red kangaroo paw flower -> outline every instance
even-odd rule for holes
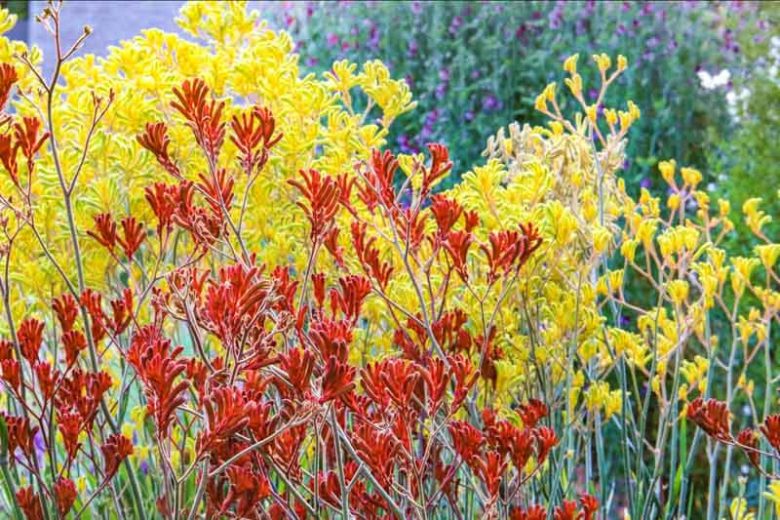
[[[540,464],[544,462],[552,449],[558,444],[558,440],[555,431],[548,427],[541,427],[535,430],[535,435],[537,442],[537,459]]]
[[[763,425],[761,425],[760,430],[768,442],[775,450],[780,451],[780,415],[769,415],[766,419]]]
[[[469,280],[468,266],[467,262],[468,252],[474,239],[472,234],[467,231],[450,231],[446,236],[444,247],[448,254],[455,270],[465,283]]]
[[[546,404],[536,399],[530,399],[529,401],[518,406],[517,412],[523,422],[523,426],[527,428],[534,428],[542,418],[546,417],[548,413],[548,408]]]
[[[547,520],[547,510],[543,506],[537,505],[533,505],[526,509],[516,508],[511,511],[510,516],[510,520]]]
[[[38,359],[38,355],[42,344],[43,336],[44,323],[32,318],[26,318],[20,325],[17,332],[18,339],[22,355],[31,365]]]
[[[131,259],[139,248],[145,238],[144,228],[143,224],[137,222],[134,217],[128,217],[120,221],[124,236],[117,236],[117,241],[123,250],[128,259]]]
[[[8,385],[17,392],[19,392],[21,385],[21,380],[20,365],[18,361],[11,359],[5,359],[0,364],[2,371],[2,378],[5,382]]]
[[[74,325],[78,315],[78,303],[74,297],[69,293],[65,293],[58,298],[52,300],[52,308],[62,328],[64,333],[70,332]]]
[[[179,169],[170,156],[168,150],[170,143],[170,139],[167,133],[167,125],[161,121],[156,123],[147,123],[143,134],[139,134],[136,138],[140,145],[152,153],[155,157],[160,165],[169,173],[176,178],[181,178],[181,174]]]
[[[308,205],[301,202],[296,203],[304,212],[311,225],[310,237],[313,242],[317,242],[325,238],[331,230],[334,223],[334,218],[338,209],[340,192],[337,182],[333,178],[320,174],[317,170],[311,169],[307,171],[302,169],[300,173],[304,182],[289,179],[288,183],[297,189],[308,202]]]
[[[21,124],[18,122],[14,124],[13,129],[16,147],[21,150],[27,161],[28,169],[32,170],[35,155],[43,145],[49,136],[48,132],[39,133],[43,125],[40,119],[33,117],[24,117]]]
[[[76,487],[73,481],[64,477],[58,477],[54,484],[53,490],[58,511],[61,517],[65,517],[71,510],[77,498],[77,492]]]
[[[737,443],[738,443],[753,466],[759,468],[760,465],[759,440],[757,434],[754,430],[748,428],[741,431],[737,437]]]
[[[599,503],[598,499],[591,495],[587,494],[583,494],[580,498],[580,503],[582,507],[584,515],[583,516],[583,520],[593,520],[598,511]]]
[[[341,397],[350,392],[354,389],[355,385],[354,381],[355,369],[345,363],[340,361],[334,356],[330,356],[327,360],[321,380],[321,394],[318,400],[321,404]]]
[[[104,470],[107,479],[112,478],[118,470],[121,463],[129,456],[133,453],[133,447],[132,442],[128,438],[121,434],[114,434],[109,436],[100,448],[103,455],[105,465]]]
[[[688,406],[687,413],[687,417],[691,420],[706,433],[716,439],[726,441],[730,441],[732,437],[730,430],[730,420],[728,406],[725,402],[721,402],[714,399],[709,399],[695,398]]]
[[[211,162],[216,164],[216,160],[223,143],[225,135],[225,124],[222,120],[222,114],[225,103],[210,99],[211,92],[203,80],[199,79],[188,80],[183,83],[181,88],[174,88],[173,92],[178,100],[172,102],[171,106],[182,114],[190,127],[197,142]]]
[[[20,508],[25,516],[26,520],[43,520],[44,518],[40,497],[34,493],[32,485],[27,487],[21,488],[16,492],[16,499]]]
[[[8,63],[4,63],[0,65],[0,110],[4,110],[10,96],[11,90],[16,82],[18,81],[18,76],[14,67]]]
[[[118,240],[117,231],[117,225],[110,213],[103,213],[95,216],[94,219],[95,226],[94,230],[88,230],[87,234],[93,238],[104,247],[113,253]]]
[[[431,199],[431,210],[438,227],[438,233],[440,237],[446,237],[463,213],[463,207],[456,201],[448,198],[443,195],[434,195]]]

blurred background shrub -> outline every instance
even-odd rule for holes
[[[632,99],[644,112],[626,155],[634,160],[625,173],[631,192],[643,187],[661,189],[656,166],[659,160],[669,158],[708,171],[707,144],[730,138],[736,126],[725,97],[732,89],[731,78],[742,77],[740,70],[746,66],[746,51],[760,55],[772,30],[766,4],[736,2],[588,2],[324,2],[288,3],[284,9],[271,9],[266,14],[276,17],[275,23],[292,34],[306,63],[301,64],[312,72],[324,72],[333,61],[347,57],[358,62],[376,58],[385,61],[394,76],[408,79],[420,107],[397,121],[390,145],[408,153],[422,149],[427,142],[438,139],[449,144],[454,156],[456,176],[477,159],[485,146],[485,131],[516,121],[539,123],[542,117],[532,108],[536,92],[558,72],[548,66],[552,58],[562,60],[577,51],[586,60],[595,52],[626,56],[632,66],[611,93],[616,99]],[[725,165],[726,156],[749,153],[743,148],[737,151],[719,144],[718,165]],[[705,84],[699,74],[716,79]],[[742,159],[735,157],[729,161],[741,163]],[[752,43],[746,50],[745,38]]]

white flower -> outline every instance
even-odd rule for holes
[[[730,78],[730,71],[727,69],[722,69],[717,75],[713,76],[708,72],[704,70],[699,71],[698,74],[702,87],[707,90],[712,90],[716,88],[728,85]]]

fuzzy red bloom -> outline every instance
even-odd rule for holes
[[[0,110],[4,110],[10,96],[11,90],[16,82],[18,81],[18,76],[14,67],[8,63],[2,63],[0,66]]]
[[[324,370],[321,382],[321,394],[318,401],[322,403],[339,398],[350,392],[354,389],[355,385],[354,381],[355,369],[344,362],[340,361],[334,356],[330,356],[327,360]]]
[[[79,437],[81,430],[82,422],[81,417],[77,411],[73,410],[59,412],[57,417],[58,425],[58,430],[62,436],[69,462],[74,459],[80,446]]]
[[[469,277],[467,261],[468,252],[473,241],[473,235],[467,231],[450,231],[447,235],[444,244],[445,249],[449,256],[455,270],[464,282],[468,281]]]
[[[599,502],[597,498],[591,495],[587,494],[583,494],[580,498],[580,503],[582,507],[583,511],[583,520],[593,520],[597,513],[599,506]]]
[[[431,157],[431,167],[423,170],[423,177],[421,189],[421,196],[424,197],[429,194],[434,183],[446,175],[451,169],[453,165],[449,158],[449,152],[447,147],[438,143],[430,143],[428,147]]]
[[[553,516],[554,520],[578,520],[577,502],[570,500],[563,500],[562,504],[554,510]]]
[[[95,342],[100,341],[106,334],[105,325],[107,319],[102,308],[102,298],[101,294],[91,289],[86,289],[80,296],[80,304],[85,307],[91,319],[91,331]]]
[[[369,424],[363,423],[353,428],[353,442],[355,449],[374,474],[379,484],[389,489],[393,481],[393,470],[395,459],[398,449],[398,445],[392,433],[388,431],[380,431]]]
[[[109,436],[100,448],[104,458],[105,468],[104,468],[106,479],[112,478],[118,470],[121,463],[129,456],[133,453],[133,447],[132,442],[128,438],[121,434],[114,434]]]
[[[72,480],[64,477],[60,477],[54,482],[53,490],[58,511],[61,517],[65,517],[72,508],[78,495],[77,494],[76,486]]]
[[[75,330],[71,330],[63,334],[62,341],[65,353],[66,364],[69,366],[77,361],[79,353],[87,348],[87,341],[83,334],[79,331]]]
[[[431,199],[431,211],[437,224],[439,236],[444,237],[450,232],[457,221],[463,213],[463,208],[457,201],[450,199],[442,195],[434,195]]]
[[[211,162],[216,164],[216,160],[223,143],[225,134],[225,124],[222,120],[222,114],[225,104],[210,98],[211,92],[202,79],[197,79],[185,81],[181,88],[174,88],[173,92],[178,100],[172,102],[171,106],[182,114],[192,130],[197,142]]]
[[[736,440],[753,466],[759,468],[760,464],[759,439],[754,430],[748,428],[741,431],[738,435]]]
[[[425,386],[427,394],[429,414],[434,415],[439,406],[441,405],[445,397],[448,384],[450,380],[450,375],[447,371],[444,361],[437,358],[428,360],[425,367],[421,367],[418,369]]]
[[[5,382],[8,385],[17,392],[20,390],[21,384],[20,363],[13,359],[5,359],[0,362],[0,366],[2,369],[2,378]]]
[[[709,435],[718,440],[729,441],[732,437],[730,430],[730,420],[728,406],[725,402],[718,401],[714,399],[708,399],[696,398],[688,405],[687,416],[692,421]]]
[[[103,213],[95,216],[94,219],[95,229],[86,231],[88,232],[86,233],[111,252],[113,252],[116,246],[118,240],[117,231],[117,225],[110,213]]]
[[[780,452],[780,415],[770,415],[765,420],[763,424],[760,428],[760,430],[770,445],[776,450]]]
[[[157,228],[157,233],[161,236],[165,233],[171,233],[173,226],[173,216],[176,208],[173,202],[177,188],[174,186],[158,182],[145,188],[145,197],[157,219],[158,223]]]
[[[295,180],[289,180],[288,183],[298,189],[309,204],[298,202],[296,204],[303,210],[311,226],[310,236],[311,240],[317,242],[325,238],[334,224],[333,220],[339,207],[339,198],[340,192],[337,182],[329,176],[322,175],[316,170],[301,170],[302,182]]]
[[[558,443],[557,435],[553,429],[548,427],[541,427],[535,430],[535,435],[537,442],[537,459],[540,464],[544,462],[550,452]]]
[[[44,323],[32,318],[26,318],[20,325],[17,334],[21,352],[23,357],[32,365],[38,358],[39,351],[42,345],[43,335]]]
[[[484,436],[477,428],[464,421],[456,420],[449,423],[449,430],[455,451],[465,462],[471,466],[475,464],[480,452],[482,443],[484,442]]]
[[[186,370],[187,366],[186,362],[177,358],[183,347],[171,348],[171,342],[163,337],[160,330],[152,326],[147,326],[140,329],[138,333],[134,336],[127,354],[128,361],[136,370],[138,376],[144,384],[144,391],[147,401],[147,410],[154,419],[157,426],[158,436],[166,437],[171,423],[174,419],[176,410],[186,401],[186,392],[189,386],[186,381],[177,381],[178,376]]]
[[[497,451],[492,450],[487,452],[486,456],[477,460],[475,471],[485,484],[491,498],[497,496],[500,486],[502,476],[507,467],[507,463],[504,457]]]
[[[17,122],[13,125],[14,136],[17,148],[20,149],[27,160],[28,169],[32,170],[32,167],[35,155],[40,149],[49,137],[48,131],[40,134],[42,127],[42,123],[40,119],[33,117],[24,117],[21,123]]]
[[[393,267],[387,262],[381,261],[379,257],[380,253],[378,248],[374,246],[376,239],[373,237],[366,240],[366,229],[367,225],[364,223],[353,222],[351,227],[353,247],[364,271],[372,277],[378,284],[382,290],[386,289],[388,283],[393,273]]]
[[[281,368],[286,372],[290,383],[295,390],[303,395],[307,394],[310,390],[310,381],[314,366],[314,357],[311,352],[298,348],[294,348],[281,355],[279,359]]]
[[[271,495],[271,489],[268,480],[264,475],[246,468],[238,467],[230,467],[227,472],[227,476],[231,486],[228,496],[223,503],[223,509],[227,507],[235,507],[236,515],[240,518],[252,518],[257,516],[257,511],[261,500]]]
[[[267,108],[253,107],[250,111],[234,116],[231,121],[231,140],[239,150],[239,160],[245,172],[250,175],[257,169],[262,168],[268,159],[268,150],[274,146],[282,137],[281,133],[274,136],[275,126],[275,120],[271,111]]]
[[[316,348],[319,352],[322,359],[327,359],[332,356],[336,357],[340,362],[346,362],[348,358],[348,348],[352,340],[352,329],[351,324],[343,320],[336,321],[325,318],[324,319],[313,321],[310,326],[309,337]]]
[[[388,150],[383,152],[374,148],[368,168],[364,175],[364,182],[358,189],[358,196],[366,205],[371,212],[376,208],[380,201],[388,208],[393,208],[395,205],[395,193],[393,183],[394,176],[398,167],[398,163],[394,155]]]
[[[28,419],[24,417],[6,415],[0,412],[0,416],[2,416],[5,422],[8,435],[8,450],[12,455],[18,447],[28,460],[31,460],[34,455],[34,437],[39,427],[32,427]]]
[[[547,520],[547,509],[539,505],[534,505],[526,509],[517,508],[512,510],[510,514],[510,520]]]
[[[78,303],[74,297],[68,293],[64,293],[58,298],[52,300],[52,308],[65,334],[71,331],[78,315]]]
[[[121,221],[123,236],[117,236],[117,241],[123,250],[128,259],[132,259],[135,253],[138,249],[145,238],[144,228],[143,224],[139,223],[134,217],[127,217]]]
[[[526,403],[519,405],[517,412],[523,422],[523,425],[528,428],[534,428],[542,418],[546,417],[548,413],[548,408],[546,404],[539,400],[535,399],[531,399]]]
[[[53,370],[51,365],[47,362],[38,361],[34,364],[33,368],[40,391],[45,402],[49,400],[53,395],[60,374],[58,370]]]
[[[206,430],[200,434],[198,441],[198,448],[203,451],[217,449],[230,440],[230,438],[248,425],[250,417],[258,407],[256,403],[246,399],[238,389],[231,387],[220,387],[213,390],[204,403],[208,424]]]
[[[0,134],[0,160],[10,177],[13,183],[18,187],[20,187],[18,176],[18,170],[17,153],[18,149],[13,141],[12,136],[8,134]]]
[[[457,354],[449,358],[450,368],[455,379],[455,388],[451,405],[451,411],[457,410],[461,405],[470,391],[477,382],[479,375],[469,358],[461,354]]]
[[[170,156],[168,151],[170,139],[167,133],[167,125],[163,122],[146,123],[145,132],[137,136],[137,141],[154,155],[160,165],[173,176],[177,178],[181,178],[181,174],[179,169]]]
[[[0,339],[0,362],[7,360],[13,359],[14,350],[13,344],[8,340]]]
[[[350,275],[338,279],[339,286],[339,290],[331,290],[330,295],[334,314],[338,311],[343,313],[346,319],[354,324],[359,317],[361,312],[363,302],[371,291],[371,285],[369,280],[365,277],[354,275]]]
[[[20,508],[25,516],[26,520],[43,520],[44,516],[40,498],[38,495],[34,493],[32,485],[27,487],[21,488],[16,492],[16,499]]]

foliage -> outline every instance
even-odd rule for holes
[[[346,56],[360,60],[380,58],[396,76],[406,78],[420,105],[420,109],[401,118],[390,135],[391,145],[406,153],[424,150],[426,141],[439,140],[451,145],[456,173],[465,171],[484,148],[483,128],[496,128],[511,120],[539,124],[544,121],[532,108],[537,86],[553,80],[548,63],[578,52],[584,56],[604,52],[611,56],[625,55],[634,66],[611,89],[609,103],[632,98],[645,113],[628,148],[627,184],[632,193],[638,193],[640,185],[663,190],[663,183],[657,176],[656,163],[666,156],[703,169],[707,164],[704,143],[711,128],[726,134],[732,124],[719,93],[700,89],[695,71],[720,67],[736,68],[741,61],[736,32],[727,30],[726,15],[731,13],[749,25],[756,16],[757,5],[739,2],[706,3],[698,2],[527,2],[520,5],[510,2],[359,2],[323,2],[291,3],[277,17],[276,24],[293,34],[307,70],[326,71],[332,62]],[[584,96],[591,102],[597,92],[591,88]],[[586,83],[597,78],[586,74]]]
[[[780,494],[770,465],[778,433],[771,411],[776,387],[772,358],[780,310],[777,267],[780,249],[758,200],[743,207],[750,256],[729,256],[723,245],[736,228],[729,201],[709,198],[701,171],[664,160],[658,168],[669,193],[657,198],[645,189],[634,199],[622,176],[630,144],[644,117],[637,103],[609,95],[631,68],[625,55],[571,56],[563,60],[564,82],[552,81],[530,102],[546,124],[513,124],[489,138],[485,158],[447,188],[454,167],[446,145],[429,143],[423,155],[381,149],[392,122],[414,105],[404,83],[392,79],[382,64],[337,62],[324,77],[300,76],[289,36],[271,31],[243,4],[194,3],[184,6],[179,23],[199,44],[153,30],[111,51],[107,59],[77,58],[58,40],[59,3],[42,16],[56,36],[55,76],[41,78],[39,53],[5,41],[0,46],[11,64],[0,67],[0,101],[10,101],[0,136],[3,244],[0,283],[6,339],[0,341],[0,378],[5,391],[0,419],[0,465],[6,511],[17,518],[79,517],[252,518],[386,517],[588,518],[628,515],[634,518],[746,515],[749,508],[762,518]],[[728,408],[741,401],[765,434],[742,438],[761,493],[747,497],[737,466]]]

